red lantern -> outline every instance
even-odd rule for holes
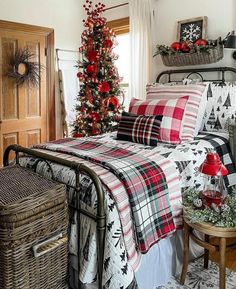
[[[179,42],[174,42],[171,44],[171,48],[176,51],[179,51],[181,48],[181,43]]]
[[[184,52],[189,52],[190,50],[190,48],[187,42],[182,42],[181,45],[181,51]]]
[[[86,68],[87,73],[91,74],[95,73],[96,68],[95,65],[91,64],[89,64]]]
[[[211,207],[213,203],[217,206],[221,206],[224,193],[223,182],[223,176],[227,175],[228,174],[228,170],[227,169],[222,163],[218,154],[216,153],[208,153],[205,160],[201,165],[199,169],[201,173],[205,175],[205,182],[202,194],[205,206]]]
[[[98,90],[103,93],[108,92],[109,92],[110,88],[110,86],[108,82],[101,82],[98,87]]]
[[[203,39],[199,39],[195,41],[195,45],[198,46],[206,46],[208,42],[206,41],[208,40]]]

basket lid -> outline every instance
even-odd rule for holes
[[[57,204],[60,203],[65,202],[66,198],[66,194],[65,185],[61,184],[49,179],[43,177],[33,172],[32,170],[20,167],[21,166],[11,166],[0,169],[0,220],[6,222],[10,222],[24,218],[22,214],[26,211],[28,217],[34,214],[43,208],[45,208],[55,200]],[[29,215],[29,210],[33,211]]]

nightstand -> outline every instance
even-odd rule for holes
[[[180,281],[181,285],[183,285],[186,277],[189,258],[189,239],[190,237],[199,245],[205,248],[204,253],[204,268],[208,268],[209,251],[219,251],[220,255],[219,270],[219,289],[225,289],[225,257],[227,249],[232,249],[236,247],[236,243],[234,243],[229,245],[228,246],[226,242],[227,238],[236,238],[236,227],[232,228],[217,227],[210,223],[203,222],[199,223],[191,223],[188,218],[184,217],[184,247],[183,264],[181,276]],[[204,241],[200,239],[195,235],[193,230],[197,230],[205,235],[205,239]],[[219,238],[219,245],[217,245],[210,243],[210,236],[217,237]]]

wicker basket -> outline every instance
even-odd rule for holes
[[[68,220],[68,215],[65,186],[44,178],[27,169],[16,166],[11,166],[0,169],[0,289],[31,289],[35,288],[40,289],[68,289],[68,242],[67,238]]]
[[[173,55],[161,55],[162,59],[164,65],[169,66],[182,66],[195,65],[208,64],[216,62],[222,59],[223,57],[223,45],[218,45],[213,49],[209,49],[208,53],[203,51],[201,52],[187,53],[181,53]]]

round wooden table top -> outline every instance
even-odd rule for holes
[[[218,237],[228,238],[232,238],[236,237],[236,227],[229,227],[231,228],[221,227],[215,226],[214,224],[206,222],[202,222],[196,223],[191,222],[188,218],[184,216],[184,221],[192,228],[207,235]]]

